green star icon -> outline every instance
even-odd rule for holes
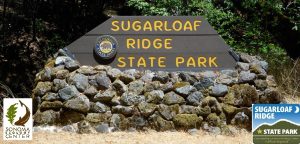
[[[262,130],[260,128],[257,132],[258,134],[262,134]]]

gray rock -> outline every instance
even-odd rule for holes
[[[181,104],[185,103],[185,102],[184,98],[177,94],[173,92],[170,92],[166,94],[165,95],[163,99],[163,103],[167,104],[168,105],[177,104]]]
[[[34,114],[33,119],[34,119],[34,123],[42,125],[45,124],[54,124],[59,122],[60,117],[60,113],[58,112],[56,112],[52,110],[48,110],[43,112],[38,111],[38,112]]]
[[[73,71],[79,68],[80,66],[79,62],[75,61],[76,60],[72,60],[70,61],[66,61],[65,64],[66,69],[70,70],[68,71]]]
[[[149,120],[150,126],[154,128],[158,131],[162,131],[173,130],[175,129],[174,123],[172,121],[168,121],[163,118],[158,114],[160,113],[154,113],[154,114],[150,116],[148,120]]]
[[[167,83],[169,81],[169,77],[168,72],[162,71],[157,71],[159,72],[155,73],[154,78],[153,76],[152,81],[158,81],[162,83]]]
[[[113,80],[117,79],[119,75],[123,74],[122,73],[119,69],[113,68],[108,70],[107,71],[107,75]]]
[[[97,75],[96,78],[95,78],[98,85],[98,88],[102,90],[106,90],[106,89],[110,88],[111,84],[111,81],[109,77],[101,75]]]
[[[228,89],[226,85],[218,84],[212,87],[211,95],[218,97],[223,96],[225,96],[226,93],[227,95]]]
[[[180,112],[178,113],[183,114],[195,114],[196,112],[196,107],[188,105],[181,105],[180,108]]]
[[[104,124],[97,125],[95,128],[96,131],[100,133],[108,133],[109,131],[109,125],[106,123],[102,123]]]
[[[182,96],[186,97],[187,96],[196,91],[198,90],[194,87],[190,85],[185,85],[187,86],[180,87],[175,89],[175,92]]]
[[[135,93],[139,95],[140,94],[142,94],[144,85],[144,82],[140,80],[135,80],[137,81],[134,81],[130,83],[129,83],[128,87],[128,91],[131,92]]]
[[[64,88],[68,85],[65,80],[58,79],[54,79],[53,82],[52,91],[56,92],[59,91],[59,90]]]
[[[69,57],[65,56],[64,56],[58,56],[55,60],[55,64],[56,66],[60,65],[64,65],[66,63],[64,62],[71,61],[73,60]]]
[[[153,114],[156,109],[156,105],[151,103],[141,102],[143,103],[138,104],[138,108],[140,112],[144,117],[148,117]]]
[[[198,129],[194,128],[192,129],[190,129],[187,131],[189,134],[195,136],[193,135],[197,135],[198,131]]]
[[[58,94],[61,99],[65,101],[70,99],[78,95],[79,93],[75,86],[71,85],[73,86],[68,86],[58,91]]]
[[[73,75],[75,76],[70,77],[69,82],[74,85],[75,85],[77,89],[81,92],[82,92],[89,87],[89,84],[88,77],[82,74],[78,73],[78,74]]]
[[[161,85],[159,81],[152,81],[154,82],[149,82],[145,83],[144,89],[143,87],[145,93],[148,92],[150,92],[154,90],[159,90],[161,87]]]
[[[128,84],[136,79],[134,78],[136,77],[127,74],[121,73],[123,74],[120,74],[118,78],[126,84]]]
[[[251,63],[250,66],[250,72],[252,72],[256,74],[257,74],[258,78],[263,79],[265,79],[267,77],[267,73],[266,72],[260,65],[255,63]]]
[[[174,117],[173,121],[176,127],[181,129],[185,129],[198,128],[201,126],[202,120],[203,119],[201,119],[195,114],[178,114]]]
[[[42,100],[45,101],[56,101],[60,99],[60,98],[57,93],[48,92],[47,94],[42,97]]]
[[[158,111],[163,118],[167,120],[172,120],[174,116],[180,112],[180,108],[178,104],[169,106],[162,104],[161,103],[158,107]]]
[[[232,77],[237,77],[238,76],[238,72],[235,70],[227,69],[225,70],[221,70],[220,74],[221,72],[221,74],[226,75]]]
[[[201,103],[200,102],[203,98],[203,94],[201,92],[197,91],[192,93],[186,98],[187,103],[191,105],[197,106]]]
[[[88,76],[97,74],[97,70],[96,72],[92,66],[81,66],[80,68],[76,70],[77,72],[81,74],[86,75]]]
[[[238,79],[237,78],[233,78],[230,76],[223,74],[221,74],[216,80],[217,83],[227,85],[232,85],[236,83],[237,83]]]
[[[154,78],[154,73],[152,72],[150,73],[145,73],[140,79],[145,82],[145,83],[152,82],[153,76]]]
[[[268,70],[268,63],[265,61],[259,61],[260,66],[266,71]]]
[[[239,82],[242,83],[252,83],[256,77],[257,76],[253,73],[248,72],[250,71],[242,71],[241,73],[240,71]]]
[[[245,53],[240,53],[240,57],[241,61],[246,63],[250,63],[256,60],[257,59],[253,56],[251,56]]]
[[[164,95],[163,91],[159,90],[153,90],[153,91],[145,93],[146,101],[150,103],[160,103],[162,100],[164,96]]]
[[[86,89],[83,93],[84,94],[89,97],[91,97],[95,96],[98,92],[98,91],[94,86],[90,86],[90,87]]]
[[[211,113],[211,108],[209,106],[206,106],[202,107],[198,107],[195,109],[197,114],[197,115],[201,116],[206,117]]]
[[[90,111],[96,113],[104,113],[110,110],[110,109],[111,108],[106,105],[102,103],[98,102],[95,103],[91,102],[90,103]]]
[[[110,126],[113,127],[114,127],[118,129],[120,124],[121,120],[124,119],[125,116],[121,114],[112,114],[110,121]]]
[[[120,98],[119,96],[116,96],[114,97],[113,98],[111,101],[111,103],[113,106],[120,105],[121,105]]]
[[[71,124],[76,123],[80,121],[84,120],[85,116],[84,114],[71,110],[66,110],[65,108],[62,112],[61,110],[60,119],[60,123],[63,125]]]
[[[146,119],[145,118],[141,116],[133,115],[133,116],[129,118],[130,122],[132,127],[139,129],[142,129],[147,123]]]
[[[179,77],[183,80],[181,81],[188,82],[193,85],[194,83],[198,81],[195,77],[187,73],[183,73],[185,72],[181,73],[180,72]]]
[[[85,119],[86,120],[89,122],[94,123],[109,122],[109,118],[111,117],[111,113],[88,113]]]
[[[171,82],[167,82],[166,84],[162,84],[160,88],[159,89],[166,93],[172,91],[173,89],[173,83]]]
[[[65,108],[77,111],[84,113],[87,113],[88,112],[90,108],[90,104],[89,100],[85,95],[81,94],[80,94],[74,98],[67,100],[64,104],[64,106]]]
[[[64,79],[68,77],[69,75],[69,71],[64,69],[60,70],[59,70],[55,73],[55,77],[58,79]]]
[[[258,79],[259,80],[255,80],[254,82],[257,89],[261,90],[265,90],[267,88],[268,84],[266,80],[262,80]]]
[[[143,95],[138,95],[134,93],[130,92],[127,92],[123,93],[120,99],[121,103],[123,103],[123,104],[128,106],[135,105],[136,105],[144,101],[145,101],[145,96]]]
[[[51,109],[54,110],[60,110],[62,108],[63,104],[62,102],[58,101],[48,102],[50,101],[44,101],[40,106],[40,110],[43,111]]]
[[[94,99],[95,101],[108,102],[112,100],[117,94],[115,91],[110,88],[111,89],[104,90],[106,91],[101,91],[95,95]]]
[[[62,129],[63,131],[68,132],[75,133],[77,131],[77,127],[76,129],[73,125],[65,125],[67,126],[63,126]]]
[[[231,121],[231,124],[244,128],[248,129],[251,128],[251,121],[249,117],[243,112],[238,112],[240,113],[237,113]]]
[[[87,134],[92,133],[92,128],[89,123],[90,122],[88,122],[84,120],[85,121],[82,121],[77,124],[78,128],[78,133],[83,134]]]
[[[216,72],[212,71],[205,71],[200,73],[201,77],[206,78],[216,79],[218,75]]]
[[[199,82],[195,82],[193,86],[198,90],[203,90],[209,88],[209,87],[214,85],[214,81],[210,78],[202,78]]]
[[[94,67],[94,70],[99,71],[108,71],[106,70],[111,69],[111,67],[106,65],[98,65]]]
[[[203,124],[202,128],[207,131],[215,135],[220,135],[221,133],[221,129],[218,127],[210,126],[206,123],[204,124]]]
[[[114,81],[112,85],[114,89],[114,91],[115,89],[118,95],[122,95],[124,92],[128,91],[128,89],[126,85],[121,81],[117,79],[117,80]]]
[[[241,70],[242,71],[248,71],[249,69],[249,63],[237,62],[237,68]]]
[[[140,79],[143,75],[141,74],[143,73],[135,69],[127,69],[129,70],[125,70],[124,73],[125,74],[135,77],[135,79]]]
[[[281,102],[283,98],[282,97],[276,88],[271,88],[273,87],[265,89],[264,93],[260,98],[260,102],[263,103],[272,103],[277,104]]]
[[[47,67],[44,67],[46,68],[42,71],[40,77],[41,75],[41,80],[44,81],[50,81],[52,78],[53,73],[51,68]]]
[[[46,94],[46,93],[51,91],[52,83],[50,82],[38,82],[38,83],[34,90],[33,91],[34,94],[38,96],[42,96]]]
[[[128,106],[116,105],[118,106],[113,106],[112,108],[112,112],[115,113],[123,114],[123,115],[127,116],[131,116],[132,115],[134,111],[133,107]]]

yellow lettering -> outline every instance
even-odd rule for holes
[[[172,25],[172,28],[176,31],[180,31],[182,28],[182,22],[179,20],[175,20]]]
[[[182,57],[176,57],[176,67],[179,67],[180,64],[184,63],[184,58]]]
[[[198,57],[198,67],[203,67],[201,66],[206,67],[206,61],[207,61],[205,57]]]
[[[124,32],[125,31],[129,31],[130,29],[130,21],[127,21],[127,27],[125,27],[125,22],[123,21],[121,22],[121,26]]]
[[[172,48],[171,44],[172,40],[171,38],[166,38],[165,41],[165,49],[172,49]]]
[[[188,61],[187,62],[187,67],[193,66],[191,67],[196,67],[196,65],[195,61],[193,57],[189,57]]]
[[[193,31],[193,29],[192,25],[190,21],[186,21],[186,23],[184,25],[184,31],[190,30],[188,31]]]
[[[166,67],[165,62],[166,57],[159,57],[158,60],[158,67],[162,68],[165,67]]]
[[[129,67],[133,67],[133,60],[136,58],[134,57],[128,57],[129,63]]]
[[[154,65],[154,60],[157,58],[155,57],[151,57],[147,58],[150,60],[150,67],[153,67]]]
[[[211,68],[213,63],[214,67],[218,67],[218,66],[215,61],[216,61],[216,57],[211,58],[213,57],[209,57],[209,65]]]
[[[157,31],[158,31],[158,29],[161,31],[163,31],[162,26],[163,28],[163,24],[162,21],[154,21],[154,30]]]
[[[132,27],[134,31],[140,31],[141,29],[141,24],[140,26],[141,22],[139,21],[135,21],[132,23]]]
[[[150,48],[151,44],[150,40],[148,39],[142,39],[142,47],[143,49],[147,49]]]
[[[144,66],[142,67],[146,67],[146,62],[144,58],[142,57],[140,57],[137,64],[137,67]]]
[[[194,22],[194,31],[197,31],[197,27],[199,27],[202,21],[196,20]]]
[[[135,40],[132,38],[127,38],[126,45],[128,49],[131,48],[135,48],[135,45],[134,47],[135,43]]]
[[[164,21],[164,27],[165,31],[172,31],[172,29],[168,28],[168,22],[166,21]]]
[[[123,57],[119,57],[118,60],[119,64],[117,66],[122,68],[126,67],[126,63],[124,62],[125,58]]]
[[[162,42],[161,44],[162,40],[157,38],[157,39],[154,40],[153,43],[154,48],[159,49],[162,47]]]
[[[147,30],[152,31],[152,27],[150,21],[146,21],[144,25],[143,30],[146,31]]]
[[[120,22],[118,21],[112,21],[112,26],[111,30],[114,31],[119,31],[119,26],[117,24]]]

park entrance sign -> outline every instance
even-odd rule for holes
[[[102,64],[109,65],[116,68],[123,69],[157,70],[174,71],[190,71],[211,70],[232,69],[235,67],[236,59],[235,55],[224,41],[205,19],[199,16],[172,16],[168,17],[152,16],[117,16],[109,19],[66,47],[74,54],[74,56],[82,65],[93,65]]]

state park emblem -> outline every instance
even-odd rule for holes
[[[96,54],[102,59],[110,59],[114,57],[115,57],[115,56],[117,52],[117,42],[115,38],[111,36],[107,35],[105,35],[98,37],[98,38],[96,42],[95,49],[94,49]]]

